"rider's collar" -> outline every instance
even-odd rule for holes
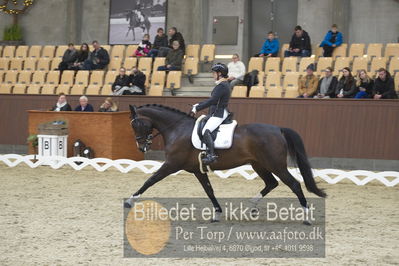
[[[216,85],[219,85],[221,82],[226,81],[228,80],[226,78],[222,78],[216,81],[215,82]]]

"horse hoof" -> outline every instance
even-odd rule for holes
[[[220,220],[214,219],[212,219],[211,222],[212,223],[220,222]]]
[[[259,209],[255,207],[256,208],[252,208],[251,213],[251,217],[255,218],[259,217]]]
[[[131,204],[125,201],[124,204],[124,208],[130,209],[132,207]]]
[[[306,221],[303,221],[304,226],[305,225],[309,225],[308,226],[312,225],[310,221],[304,220]]]

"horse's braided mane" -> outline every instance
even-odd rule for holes
[[[166,106],[159,104],[148,104],[140,106],[139,105],[138,109],[146,107],[157,107],[167,110],[172,111],[174,112],[188,117],[194,119],[193,117],[186,113],[178,109],[167,106]]]

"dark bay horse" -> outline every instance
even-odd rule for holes
[[[309,191],[321,197],[327,196],[324,192],[316,186],[312,172],[301,137],[294,130],[266,124],[248,124],[237,127],[234,134],[233,145],[230,149],[216,151],[218,157],[217,162],[211,165],[212,170],[222,170],[229,169],[250,163],[254,170],[264,182],[265,186],[253,200],[254,204],[277,186],[278,182],[273,175],[274,174],[295,193],[303,207],[307,210],[307,203],[300,184],[289,172],[287,168],[287,157],[288,153],[298,166],[306,187]],[[163,165],[144,183],[142,187],[125,202],[125,207],[130,208],[136,199],[142,195],[147,189],[167,176],[180,170],[184,170],[195,175],[213,204],[216,213],[220,214],[222,210],[216,198],[207,174],[201,173],[199,166],[198,155],[200,151],[194,148],[191,142],[191,134],[196,120],[184,112],[168,107],[153,104],[137,107],[130,105],[131,117],[131,124],[136,136],[137,145],[142,152],[146,152],[150,148],[153,128],[157,129],[164,139],[166,159]]]

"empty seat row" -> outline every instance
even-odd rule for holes
[[[235,86],[233,89],[232,93],[232,97],[249,97],[260,98],[264,97],[273,98],[279,98],[283,97],[288,98],[295,98],[299,95],[297,90],[287,90],[283,91],[280,87],[276,87],[266,90],[264,86],[252,86],[250,89],[249,94],[247,86]]]

